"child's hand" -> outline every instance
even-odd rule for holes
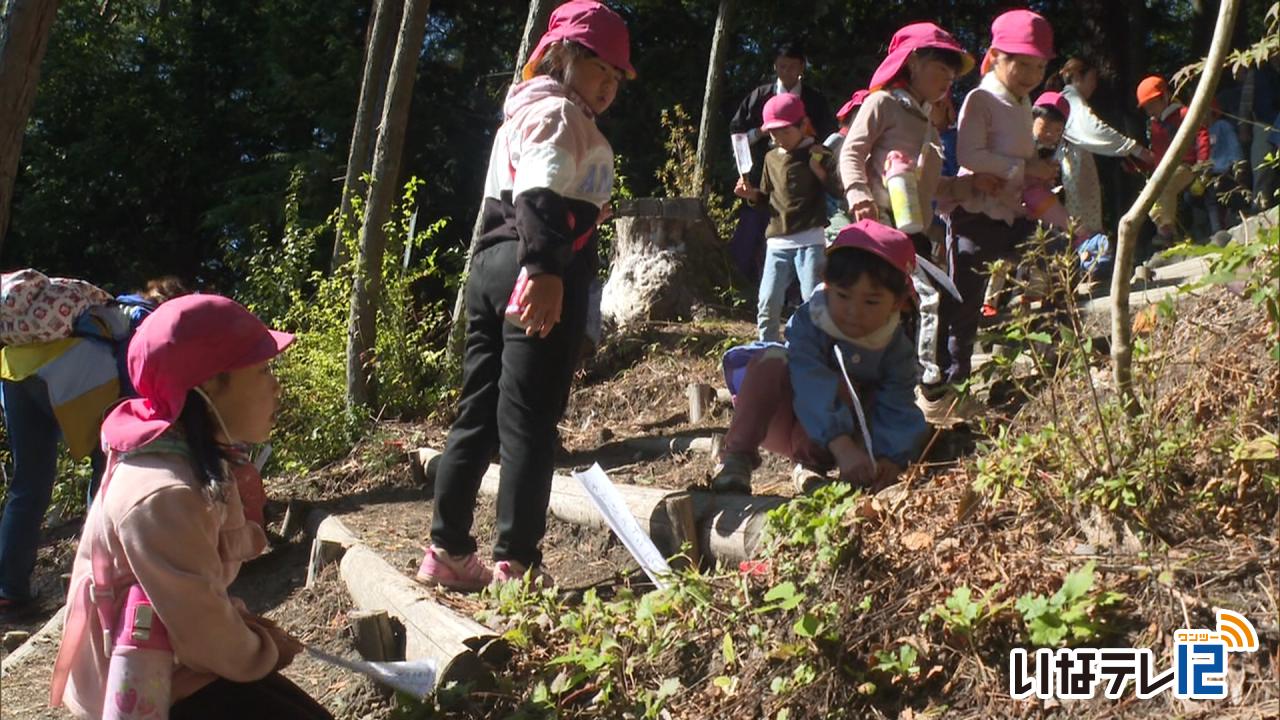
[[[749,201],[753,201],[757,199],[760,194],[759,190],[755,188],[744,178],[740,177],[737,182],[734,189],[734,194]]]
[[[870,200],[864,200],[857,203],[852,209],[855,221],[860,221],[865,219],[869,219],[875,221],[879,221],[879,211],[874,201]]]
[[[985,195],[991,195],[999,192],[1003,187],[1005,183],[1004,179],[996,175],[987,173],[974,173],[972,182],[974,190]]]
[[[876,468],[871,459],[864,449],[855,442],[851,436],[844,435],[836,438],[829,443],[828,447],[835,459],[839,472],[839,479],[856,487],[863,487],[871,484],[876,479]]]
[[[527,335],[537,335],[545,338],[559,321],[561,316],[563,297],[563,281],[558,275],[544,273],[530,277],[522,301],[521,319]]]
[[[256,615],[242,614],[248,623],[261,627],[270,637],[278,652],[278,659],[274,669],[278,671],[290,665],[296,656],[304,650],[304,645],[276,623],[268,618]]]
[[[1153,153],[1147,148],[1143,146],[1138,146],[1136,150],[1132,154],[1137,160],[1146,165],[1155,165],[1155,159]],[[1242,123],[1241,128],[1247,128],[1247,125]]]
[[[820,181],[825,183],[827,179],[827,172],[823,164],[823,154],[811,151],[809,159],[809,167],[814,174]]]

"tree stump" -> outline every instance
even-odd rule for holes
[[[619,202],[615,206],[615,234],[609,278],[604,286],[601,304],[603,317],[616,328],[647,320],[678,320],[690,318],[694,305],[715,300],[715,289],[729,284],[729,272],[725,252],[699,198],[646,198]]]

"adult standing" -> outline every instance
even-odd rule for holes
[[[1238,131],[1241,144],[1248,154],[1255,200],[1260,209],[1266,209],[1275,203],[1276,179],[1276,169],[1265,164],[1263,159],[1280,145],[1280,68],[1280,57],[1273,56],[1267,63],[1250,70],[1244,79],[1238,115],[1244,120],[1239,125]]]
[[[778,45],[774,63],[775,79],[752,90],[740,104],[729,124],[730,132],[746,134],[750,144],[753,166],[747,177],[750,187],[759,187],[764,157],[770,146],[769,134],[762,130],[764,105],[774,96],[785,93],[800,96],[816,138],[825,138],[836,131],[836,125],[825,96],[814,87],[804,84],[803,77],[807,64],[805,53],[800,43],[792,41]],[[753,207],[743,202],[739,217],[739,222],[730,244],[730,254],[735,266],[743,276],[754,282],[759,278],[766,227],[770,219],[767,206]]]
[[[1114,157],[1133,156],[1146,165],[1154,160],[1149,150],[1139,142],[1116,130],[1094,113],[1089,102],[1099,83],[1098,69],[1089,61],[1079,57],[1071,57],[1058,73],[1062,94],[1070,105],[1070,112],[1065,126],[1062,159],[1062,170],[1067,210],[1071,218],[1079,222],[1082,229],[1091,234],[1104,231],[1100,183],[1093,155],[1098,154]]]

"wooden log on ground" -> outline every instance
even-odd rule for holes
[[[308,523],[313,539],[308,564],[305,584],[308,588],[313,585],[319,573],[325,566],[339,561],[347,549],[359,543],[359,539],[336,517],[321,511],[316,511],[309,516]]]
[[[702,551],[707,558],[726,563],[736,563],[754,558],[763,532],[768,511],[785,503],[787,499],[781,497],[741,495],[697,491],[691,492]]]
[[[348,620],[352,627],[355,637],[355,644],[358,651],[364,659],[372,661],[393,661],[401,659],[403,651],[399,647],[389,614],[385,611],[373,611],[359,610],[348,612]]]
[[[663,554],[669,557],[680,554],[682,546],[688,545],[687,555],[692,563],[700,562],[701,550],[695,517],[695,510],[689,492],[621,484],[615,484],[623,498],[628,509]],[[579,482],[568,476],[557,474],[553,476],[552,490],[548,511],[556,517],[575,524],[607,530],[609,526]],[[482,479],[480,492],[487,496],[497,496],[499,484],[499,465],[491,463]],[[418,459],[425,471],[429,483],[434,481],[437,451],[429,448],[417,450]]]
[[[687,386],[686,395],[689,405],[689,422],[698,423],[718,404],[732,404],[732,396],[727,388],[716,388],[706,383],[691,383]]]
[[[65,603],[41,628],[25,641],[22,645],[6,656],[0,664],[0,679],[14,672],[29,659],[40,656],[39,651],[46,645],[59,643],[61,636],[66,607]]]

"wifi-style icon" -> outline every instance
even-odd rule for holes
[[[1256,652],[1259,647],[1258,635],[1254,627],[1249,620],[1242,615],[1233,611],[1219,608],[1215,608],[1219,636],[1230,652]]]

